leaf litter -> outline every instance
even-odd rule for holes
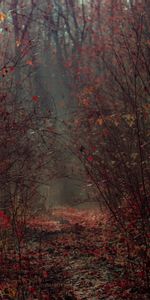
[[[7,248],[7,251],[1,251],[0,260],[1,265],[0,276],[0,299],[15,300],[13,299],[28,300],[34,299],[43,300],[49,299],[56,300],[86,300],[101,300],[99,299],[113,300],[130,299],[145,300],[149,299],[148,291],[145,291],[141,283],[141,290],[137,284],[136,280],[129,281],[126,260],[126,255],[121,243],[121,237],[118,232],[113,232],[113,237],[108,221],[108,216],[106,213],[100,214],[96,212],[78,211],[74,209],[65,208],[65,209],[55,209],[52,214],[47,215],[47,218],[41,216],[28,221],[25,238],[21,245],[19,250],[12,245]]]

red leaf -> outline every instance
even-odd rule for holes
[[[30,287],[28,288],[29,292],[34,293],[35,293],[35,288],[34,287]]]
[[[4,212],[0,210],[0,218],[4,218],[5,216]]]
[[[98,249],[96,249],[91,252],[97,257],[98,256],[99,258],[100,254],[100,250]]]
[[[35,96],[32,96],[32,100],[35,102],[39,101],[38,100],[38,96],[37,95],[33,95]]]
[[[48,278],[48,272],[47,271],[43,271],[43,276],[44,278]]]
[[[120,280],[119,285],[120,287],[124,289],[125,288],[128,286],[128,282],[125,280]]]
[[[15,69],[12,65],[10,68],[10,72],[14,72]]]
[[[138,275],[140,278],[144,278],[145,274],[144,271],[140,271],[139,270]]]
[[[87,160],[90,162],[94,161],[93,160],[93,156],[89,155],[91,156],[88,156]]]

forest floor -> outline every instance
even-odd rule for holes
[[[119,244],[122,237],[112,237],[107,234],[107,217],[105,213],[90,212],[90,213],[78,211],[70,208],[71,209],[56,209],[50,216],[37,218],[29,222],[24,240],[20,242],[20,256],[17,248],[9,246],[6,251],[1,252],[0,287],[0,299],[11,300],[29,300],[33,299],[40,300],[105,300],[137,299],[138,300],[149,299],[148,292],[142,286],[142,280],[140,288],[134,279],[129,281],[128,277],[130,270],[126,267],[126,263],[123,259],[124,251]],[[116,242],[117,246],[118,252],[116,252]]]

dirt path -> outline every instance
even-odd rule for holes
[[[109,281],[111,276],[108,263],[106,261],[101,255],[100,250],[101,246],[100,230],[88,230],[80,227],[78,230],[74,228],[62,232],[58,232],[51,234],[47,232],[41,234],[40,248],[42,248],[41,265],[42,270],[44,266],[45,278],[42,284],[43,284],[43,288],[48,289],[51,285],[51,288],[58,291],[60,288],[60,296],[68,290],[78,299],[84,300],[85,299],[93,300],[100,299],[106,299],[104,286]],[[32,249],[37,253],[39,250],[39,244],[36,240],[32,245]]]
[[[18,249],[14,251],[14,247],[9,247],[6,253],[0,256],[1,269],[0,270],[0,300],[86,300],[120,300],[124,299],[131,300],[148,300],[149,296],[136,286],[132,286],[128,281],[128,275],[124,265],[115,261],[116,257],[114,250],[114,243],[111,239],[106,240],[104,228],[104,221],[99,222],[99,226],[92,226],[76,223],[76,218],[72,224],[63,217],[59,221],[53,220],[53,223],[44,221],[31,224],[29,224],[24,241],[22,243],[20,250],[21,253],[19,258]]]

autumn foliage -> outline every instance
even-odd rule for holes
[[[28,1],[17,0],[7,1],[2,0],[0,12],[0,181],[0,261],[2,268],[0,272],[0,299],[22,300],[31,299],[70,299],[74,300],[91,299],[148,299],[150,290],[149,282],[150,278],[150,204],[149,200],[150,192],[149,138],[150,112],[150,40],[149,36],[150,20],[150,7],[148,1],[107,0],[77,1],[70,0]],[[74,206],[87,197],[91,204],[96,202],[100,210],[89,212],[85,210],[81,211],[70,207],[70,203],[63,208],[50,209],[52,198],[50,188],[55,180],[62,179],[72,180],[73,176],[82,187],[76,198],[72,196]],[[72,182],[62,186],[62,199],[66,196]]]

